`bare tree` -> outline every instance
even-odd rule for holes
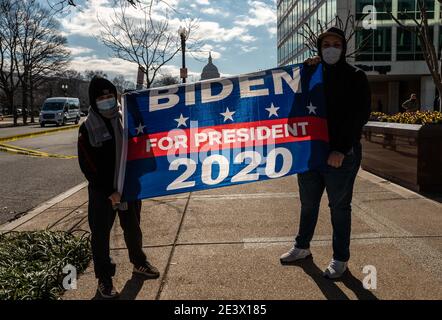
[[[18,44],[20,53],[16,55],[16,74],[20,81],[22,90],[22,103],[23,109],[29,105],[29,109],[32,123],[35,121],[34,116],[34,90],[39,87],[47,76],[52,75],[64,69],[68,65],[70,53],[66,48],[67,39],[59,34],[60,27],[59,22],[55,19],[50,11],[44,8],[35,0],[25,0],[20,2],[19,9],[19,39]],[[23,123],[26,124],[27,120],[27,113],[23,111]]]
[[[71,79],[84,80],[84,76],[79,72],[75,70],[69,69],[65,70],[63,70],[55,74],[57,75],[54,76],[61,78],[63,78],[71,80]]]
[[[161,75],[157,80],[156,79],[152,85],[152,87],[159,87],[171,85],[178,84],[180,83],[180,79],[177,77],[175,77],[170,74],[163,74],[165,75]]]
[[[308,23],[303,24],[298,34],[302,36],[304,42],[310,51],[317,53],[317,40],[319,35],[327,30],[330,26],[335,26],[342,30],[346,36],[346,43],[352,43],[350,42],[355,36],[356,32],[360,26],[360,21],[354,18],[356,17],[348,11],[347,16],[344,21],[337,15],[330,24],[326,24],[317,19],[316,25],[316,29]],[[352,57],[360,51],[367,44],[371,37],[371,34],[362,40],[352,51],[346,53],[346,57]]]
[[[64,13],[69,12],[71,8],[75,8],[81,11],[81,6],[78,4],[82,1],[74,0],[47,0],[48,5],[54,12],[59,13]],[[114,0],[115,4],[120,1],[124,1],[128,4],[136,8],[141,7],[148,8],[150,12],[154,6],[161,3],[171,8],[173,7],[169,4],[169,0]]]
[[[36,0],[25,0],[21,1],[9,0],[0,0],[1,15],[0,20],[0,86],[5,95],[14,115],[14,124],[17,124],[17,114],[14,104],[14,96],[19,86],[21,86],[23,114],[23,123],[26,124],[27,120],[26,107],[30,106],[31,116],[31,121],[34,121],[33,104],[33,90],[43,81],[44,77],[65,67],[68,61],[69,53],[65,48],[66,39],[58,34],[59,25],[50,12],[39,5]]]
[[[108,77],[108,76],[104,71],[100,70],[85,70],[84,74],[84,78],[88,81],[89,81],[95,76],[99,76],[107,79]]]
[[[9,111],[14,115],[14,124],[17,124],[17,115],[14,103],[14,95],[18,88],[20,83],[19,79],[15,76],[16,62],[15,58],[17,53],[19,33],[19,27],[16,22],[18,19],[18,14],[16,8],[19,4],[18,1],[10,0],[0,0],[0,88],[3,92],[8,106]]]
[[[151,7],[141,7],[138,9],[139,13],[139,17],[134,17],[127,13],[128,5],[122,1],[118,9],[114,9],[114,13],[109,22],[98,19],[103,29],[100,36],[102,43],[113,51],[115,57],[134,63],[144,72],[147,84],[147,89],[151,86],[162,67],[174,58],[177,53],[181,50],[180,38],[176,31],[172,30],[167,19],[159,20],[153,19]],[[187,20],[186,25],[187,33],[186,38],[190,48],[194,49],[195,46],[199,46],[198,40],[190,38],[197,27],[197,22],[194,20]]]
[[[424,0],[417,0],[418,7],[420,14],[419,13],[420,18],[416,18],[413,12],[402,11],[398,12],[401,16],[396,16],[389,10],[385,0],[383,0],[387,12],[400,28],[416,35],[420,42],[424,58],[439,94],[439,111],[442,111],[442,57],[440,62],[438,58],[437,50],[434,45],[432,37],[430,34],[430,28],[428,20],[427,8]],[[408,24],[405,20],[412,21]],[[442,0],[437,1],[442,4]],[[439,62],[441,65],[439,68]]]
[[[113,78],[112,82],[115,86],[116,87],[118,92],[120,93],[124,93],[125,90],[131,89],[135,89],[135,83],[134,83],[131,81],[126,80],[124,76],[122,75],[118,75]]]

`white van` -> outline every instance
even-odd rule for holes
[[[39,121],[42,128],[48,123],[52,123],[57,125],[57,126],[66,124],[68,122],[73,122],[76,124],[78,124],[80,120],[80,102],[78,98],[62,97],[55,97],[46,99],[42,106],[41,111],[39,117]]]

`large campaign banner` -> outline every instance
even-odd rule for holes
[[[124,145],[120,181],[120,189],[126,201],[220,187],[277,178],[310,170],[324,170],[328,152],[328,134],[321,67],[309,67],[298,64],[233,77],[213,79],[199,82],[131,92],[123,95]]]

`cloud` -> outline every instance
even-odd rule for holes
[[[70,51],[72,56],[74,56],[81,55],[86,53],[90,53],[94,51],[94,49],[83,47],[67,47],[66,49]]]
[[[70,34],[76,34],[86,36],[95,36],[100,34],[101,26],[97,18],[99,16],[104,16],[110,18],[113,13],[113,9],[108,6],[108,0],[90,0],[86,2],[86,6],[81,10],[75,11],[69,16],[61,20],[61,23],[65,33],[69,35]]]
[[[208,7],[210,8],[205,8],[201,9],[201,12],[210,15],[220,15],[224,17],[228,17],[229,15],[229,13],[218,8]]]
[[[72,14],[61,20],[64,35],[75,34],[86,36],[98,36],[103,28],[99,22],[112,24],[112,19],[115,15],[115,12],[119,13],[120,11],[119,6],[115,4],[113,0],[88,0],[85,5],[81,10],[73,10]],[[173,7],[178,5],[179,0],[168,0],[167,3],[163,2],[159,2],[153,7],[152,14],[152,19],[157,20],[157,21],[166,19],[169,12]],[[141,12],[141,9],[133,6],[126,3],[125,14],[127,18],[130,18],[144,21],[144,16]]]
[[[206,6],[210,5],[210,1],[208,0],[195,0],[196,3],[200,5],[204,5]]]
[[[221,53],[217,51],[213,45],[209,44],[204,44],[198,51],[194,52],[191,53],[193,57],[194,57],[201,60],[207,61],[207,60],[209,56],[209,52],[211,52],[212,58],[215,59],[220,59],[222,55]]]
[[[234,40],[238,40],[241,42],[252,42],[256,40],[256,38],[248,33],[247,28],[236,26],[232,28],[225,28],[220,26],[219,23],[210,21],[200,21],[198,31],[197,29],[196,34],[202,41],[206,40],[210,40],[214,42],[228,42]]]
[[[75,70],[79,72],[83,72],[86,70],[101,70],[105,72],[111,78],[119,74],[124,75],[126,79],[132,81],[136,81],[137,64],[133,63],[117,58],[104,58],[93,55],[91,56],[87,56],[75,57],[71,60],[69,68]]]
[[[258,47],[254,46],[250,47],[252,46],[248,46],[242,45],[244,46],[240,46],[241,51],[245,52],[246,53],[247,53],[258,50]]]
[[[276,19],[277,21],[275,6],[261,1],[255,1],[249,0],[248,3],[249,7],[248,16],[242,15],[237,17],[236,25],[244,27],[258,27],[265,26],[271,35],[274,35],[276,32]]]
[[[177,11],[170,10],[170,7],[163,5],[154,7],[153,18],[158,20],[167,18],[172,33],[176,35],[176,31],[183,23],[183,19],[199,17],[199,27],[191,37],[198,40],[204,45],[199,52],[191,54],[199,59],[195,62],[189,54],[189,64],[196,72],[188,72],[198,79],[202,68],[206,62],[210,50],[218,68],[240,73],[253,70],[255,61],[251,62],[243,57],[250,56],[256,57],[256,63],[267,64],[272,67],[275,62],[269,59],[269,52],[273,53],[276,43],[258,49],[257,41],[264,39],[268,42],[270,33],[273,40],[276,33],[276,27],[275,0],[252,0],[237,2],[226,0],[167,0],[168,3],[172,3]],[[114,0],[86,0],[79,10],[72,10],[68,16],[60,20],[63,28],[62,32],[67,37],[69,42],[77,43],[79,48],[72,44],[68,47],[72,54],[72,68],[81,72],[87,69],[101,69],[111,77],[118,74],[124,75],[128,80],[135,81],[137,69],[136,64],[115,58],[108,58],[112,51],[101,45],[98,37],[102,28],[96,17],[105,22],[110,22],[114,12]],[[179,75],[179,61],[175,59],[168,63],[173,65],[164,67],[164,72],[169,71],[175,76]],[[139,8],[127,7],[127,15],[132,18],[141,19]],[[239,67],[232,71],[231,62],[238,60]],[[84,42],[77,40],[84,38]]]

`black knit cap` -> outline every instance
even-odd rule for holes
[[[341,58],[345,57],[347,49],[347,45],[346,41],[345,34],[342,30],[336,27],[330,27],[323,33],[318,36],[317,41],[317,47],[318,53],[322,60],[322,57],[321,46],[323,38],[330,35],[336,36],[342,39],[343,44],[343,48]]]
[[[114,95],[117,100],[117,90],[115,86],[108,80],[100,76],[95,75],[90,82],[89,89],[89,101],[91,108],[97,111],[96,100],[98,97],[109,94],[114,94]]]

